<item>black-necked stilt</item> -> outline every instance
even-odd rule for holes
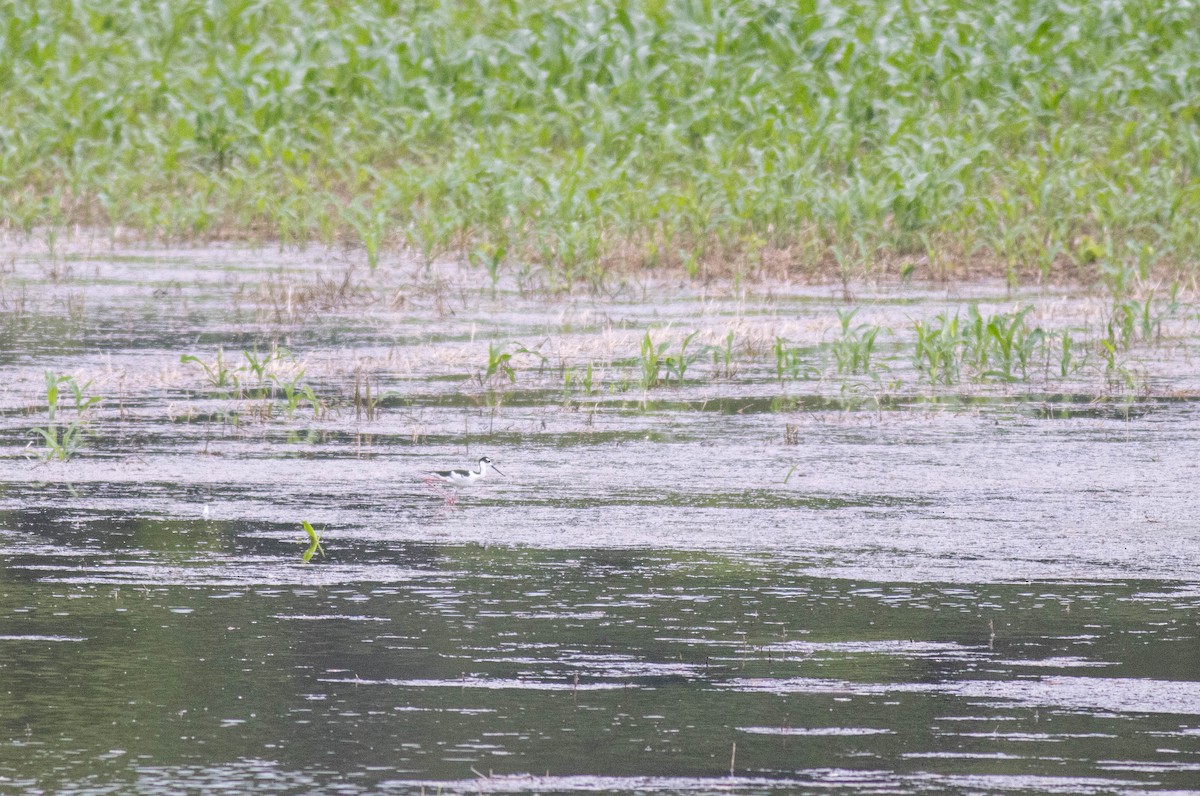
[[[489,469],[495,470],[498,474],[503,475],[495,466],[492,460],[487,455],[479,458],[476,470],[459,469],[443,471],[433,471],[426,473],[425,483],[433,485],[442,482],[458,488],[467,486],[486,477]],[[454,502],[453,495],[447,495],[447,503],[452,506]]]
[[[439,479],[457,487],[465,486],[485,477],[489,468],[495,470],[498,474],[503,475],[488,456],[479,457],[477,470],[458,469],[445,471],[433,471],[426,474],[432,478]]]

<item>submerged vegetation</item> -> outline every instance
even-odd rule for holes
[[[594,362],[575,364],[564,358],[558,362],[564,396],[602,398],[634,390],[675,390],[698,380],[762,383],[773,380],[785,391],[796,381],[811,381],[818,392],[826,382],[838,385],[840,397],[851,404],[868,395],[877,405],[883,396],[914,389],[950,394],[967,386],[986,391],[989,385],[1021,384],[1044,387],[1069,380],[1101,386],[1105,394],[1143,392],[1148,386],[1129,353],[1135,345],[1144,351],[1162,342],[1163,321],[1178,318],[1179,302],[1155,302],[1151,293],[1145,299],[1110,303],[1097,324],[1043,326],[1030,320],[1036,312],[1032,303],[985,315],[977,303],[969,303],[963,311],[943,311],[911,323],[907,329],[854,321],[864,307],[835,308],[836,323],[824,342],[793,341],[782,335],[735,345],[735,332],[729,329],[722,337],[712,331],[671,332],[664,329],[647,329],[626,345],[637,344],[638,356],[605,361],[603,373],[593,372]],[[549,357],[538,354],[536,373],[491,344],[488,378],[480,374],[479,383],[495,389],[523,382],[526,389],[536,386]],[[909,371],[900,364],[906,359],[912,363]],[[501,380],[491,378],[492,372],[504,374]],[[514,353],[533,353],[519,346]],[[881,350],[881,336],[889,341]]]
[[[726,393],[772,397],[772,411],[790,411],[797,396],[820,398],[848,410],[872,407],[878,412],[900,400],[964,396],[1069,394],[1129,401],[1152,390],[1147,366],[1158,346],[1178,347],[1197,316],[1172,287],[1167,298],[1155,299],[1155,291],[1076,300],[1069,316],[1061,317],[1042,298],[984,309],[977,302],[912,317],[908,308],[882,305],[830,306],[813,315],[800,314],[800,337],[787,335],[799,321],[784,314],[716,316],[697,328],[625,323],[570,335],[556,334],[553,326],[540,327],[536,346],[513,340],[444,340],[406,353],[408,373],[398,376],[392,355],[320,363],[317,380],[308,378],[310,363],[270,339],[231,355],[222,345],[204,352],[171,355],[178,364],[168,383],[185,399],[166,407],[171,421],[212,423],[233,429],[306,425],[310,431],[374,423],[392,409],[419,419],[422,405],[442,403],[446,394],[430,385],[448,383],[456,399],[487,412],[489,435],[505,406],[600,410],[647,412],[688,401],[720,399]],[[31,429],[42,441],[41,458],[65,461],[77,455],[92,428],[102,398],[88,393],[93,383],[45,371],[44,423]],[[418,419],[410,435],[415,444],[428,435]],[[289,430],[288,440],[312,439]],[[800,439],[789,430],[788,445]]]
[[[153,239],[235,238],[357,243],[373,268],[385,252],[405,248],[426,263],[449,254],[486,269],[494,285],[502,269],[537,265],[563,285],[619,267],[676,267],[690,275],[756,269],[853,276],[887,270],[943,277],[965,270],[1103,279],[1113,268],[1194,270],[1200,243],[1200,136],[1197,131],[1200,62],[1194,56],[1200,9],[1187,2],[969,4],[956,0],[706,4],[674,0],[643,5],[572,0],[550,3],[235,0],[207,3],[18,0],[4,8],[0,64],[0,219],[14,228],[54,234],[72,223],[133,230]]]

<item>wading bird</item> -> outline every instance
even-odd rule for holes
[[[498,474],[503,475],[488,456],[484,456],[479,458],[476,470],[460,469],[441,471],[431,471],[426,473],[425,484],[434,486],[444,483],[460,489],[486,477],[490,468]],[[455,501],[454,493],[442,490],[446,498],[447,505],[453,505]]]

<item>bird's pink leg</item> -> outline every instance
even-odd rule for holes
[[[454,507],[456,504],[456,495],[453,490],[449,490],[442,486],[441,480],[431,476],[423,480],[424,485],[430,488],[443,498],[447,507]]]

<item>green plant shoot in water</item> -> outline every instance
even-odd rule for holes
[[[732,378],[735,371],[734,364],[734,333],[731,329],[727,333],[724,344],[720,346],[713,346],[711,349],[713,361],[713,376],[727,379]]]
[[[211,365],[192,355],[182,355],[179,361],[183,364],[191,363],[199,365],[204,371],[210,386],[217,388],[235,388],[238,384],[238,377],[233,369],[226,365],[223,355],[223,349],[218,348],[215,360]]]
[[[838,373],[843,374],[865,373],[869,372],[876,339],[881,330],[878,325],[862,324],[853,327],[849,325],[858,311],[858,307],[848,311],[837,310],[840,324],[840,337],[833,342],[832,349]]]
[[[686,372],[689,366],[701,355],[697,353],[689,355],[686,349],[699,332],[694,331],[682,341],[679,353],[675,355],[668,355],[665,359],[665,365],[669,374],[675,374],[677,386],[683,386]]]
[[[776,375],[781,385],[786,377],[794,380],[803,377],[819,377],[819,371],[810,365],[806,367],[802,350],[798,347],[788,347],[786,339],[776,335],[773,347],[776,369]]]
[[[503,346],[494,343],[489,343],[487,370],[480,382],[485,384],[490,382],[498,375],[506,376],[510,383],[515,383],[515,371],[511,364],[512,353],[505,351]]]
[[[973,366],[981,377],[1011,381],[1028,378],[1028,366],[1038,345],[1044,340],[1046,334],[1039,328],[1030,329],[1024,321],[1033,308],[1028,306],[1012,314],[1000,313],[984,322],[975,305],[970,305],[969,310],[970,321],[965,338],[965,346],[974,359]]]
[[[311,386],[302,382],[305,372],[301,370],[293,376],[286,379],[274,373],[270,378],[277,384],[283,394],[285,417],[292,418],[302,402],[308,402],[315,420],[325,415],[326,406],[316,395]]]
[[[309,543],[307,548],[302,555],[302,559],[303,563],[310,563],[315,554],[325,555],[323,548],[320,543],[323,534],[318,534],[313,527],[308,521],[302,521],[302,527],[308,537]]]
[[[42,437],[45,446],[41,458],[68,461],[78,450],[86,433],[87,420],[84,413],[103,402],[100,397],[85,394],[92,382],[88,381],[81,385],[72,376],[60,376],[48,369],[44,375],[46,388],[47,426],[34,427],[33,431]],[[67,423],[61,423],[59,418],[60,400],[64,389],[70,392],[73,400],[74,417]]]
[[[641,387],[645,390],[655,386],[659,383],[659,374],[662,367],[665,353],[669,345],[669,342],[654,343],[648,329],[640,343]]]
[[[932,383],[940,382],[947,385],[955,383],[959,376],[962,352],[963,337],[959,330],[959,319],[957,314],[952,318],[947,317],[947,313],[940,313],[934,320],[938,323],[917,321],[913,324],[917,337],[917,342],[914,354],[914,366],[928,377]]]

